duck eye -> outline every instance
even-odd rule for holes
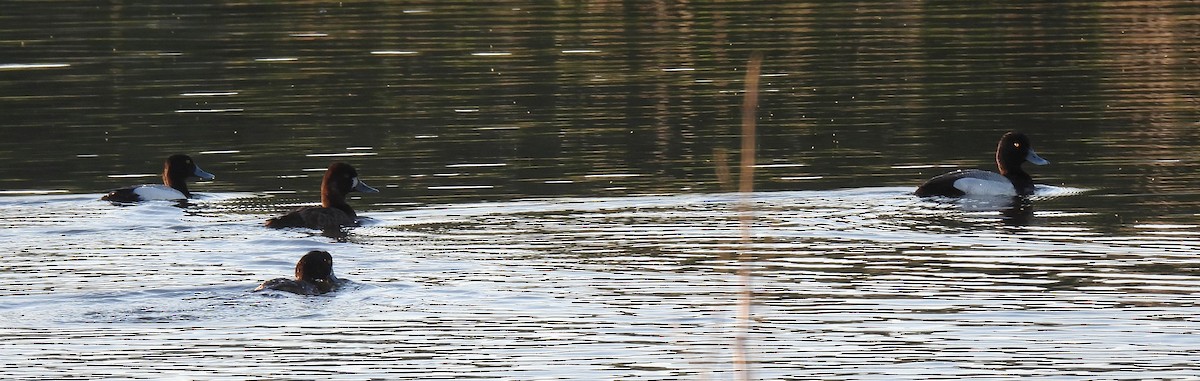
[[[1016,148],[1020,148],[1021,147],[1021,143],[1015,143],[1012,145]]]

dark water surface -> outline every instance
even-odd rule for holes
[[[745,335],[752,376],[759,379],[998,379],[1028,376],[1061,379],[1194,379],[1200,364],[1200,217],[1200,6],[1191,1],[931,2],[336,2],[114,3],[13,1],[0,12],[0,218],[8,253],[0,271],[0,375],[7,379],[126,378],[733,379],[735,338]],[[997,138],[1010,129],[1025,131],[1051,165],[1028,168],[1041,188],[1030,206],[1013,208],[1004,199],[951,203],[918,200],[908,193],[926,178],[959,167],[990,168]],[[350,200],[368,222],[341,237],[261,228],[262,219],[317,198],[321,171],[333,160],[347,161],[382,192]],[[192,185],[203,197],[183,207],[164,202],[121,207],[96,200],[107,189],[155,180],[163,157],[186,152],[218,179]],[[330,250],[339,274],[355,283],[332,296],[310,297],[250,293],[258,281],[289,274],[296,258],[310,249]],[[731,192],[736,176],[747,59],[762,52],[755,195],[745,199]],[[752,320],[746,329],[735,319],[744,268],[752,270]],[[751,205],[750,243],[742,243],[739,204]]]

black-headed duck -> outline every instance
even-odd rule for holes
[[[116,202],[134,202],[150,200],[179,200],[191,198],[186,182],[189,177],[195,177],[210,181],[216,176],[201,169],[189,156],[181,154],[169,156],[164,162],[162,176],[163,184],[150,184],[133,186],[114,190],[100,198],[102,200]]]
[[[976,196],[1028,196],[1034,193],[1035,187],[1031,176],[1022,169],[1021,165],[1026,161],[1038,165],[1044,165],[1050,163],[1036,154],[1027,136],[1019,132],[1008,132],[1000,139],[995,156],[999,173],[977,169],[959,170],[937,176],[925,182],[913,193],[920,197],[940,196],[949,197]]]

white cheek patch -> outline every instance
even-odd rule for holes
[[[357,177],[353,177],[352,180],[352,184],[351,189],[359,187],[360,183],[360,182]]]

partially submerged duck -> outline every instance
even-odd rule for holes
[[[203,170],[187,155],[177,154],[169,157],[164,161],[162,176],[163,184],[149,184],[132,186],[115,190],[101,197],[101,200],[127,203],[150,200],[181,200],[191,198],[186,182],[189,177],[195,177],[207,180],[215,179],[214,175]]]
[[[356,191],[366,193],[378,193],[377,189],[369,186],[360,180],[356,171],[351,165],[339,162],[333,162],[326,171],[322,181],[321,192],[321,206],[307,207],[296,210],[279,217],[268,219],[265,226],[273,228],[299,227],[322,230],[337,229],[344,226],[357,226],[356,213],[346,201],[347,194]]]
[[[920,197],[942,196],[947,197],[980,196],[1028,196],[1034,194],[1035,188],[1032,178],[1021,166],[1026,161],[1040,166],[1050,163],[1036,154],[1027,136],[1019,132],[1007,132],[1000,140],[996,150],[996,162],[999,173],[977,169],[959,170],[934,177],[918,187],[914,194]]]
[[[323,251],[309,251],[296,263],[294,279],[284,278],[277,278],[265,281],[253,291],[274,290],[289,292],[301,295],[318,295],[334,291],[341,285],[342,281],[334,276],[332,268],[332,258],[329,252]]]

